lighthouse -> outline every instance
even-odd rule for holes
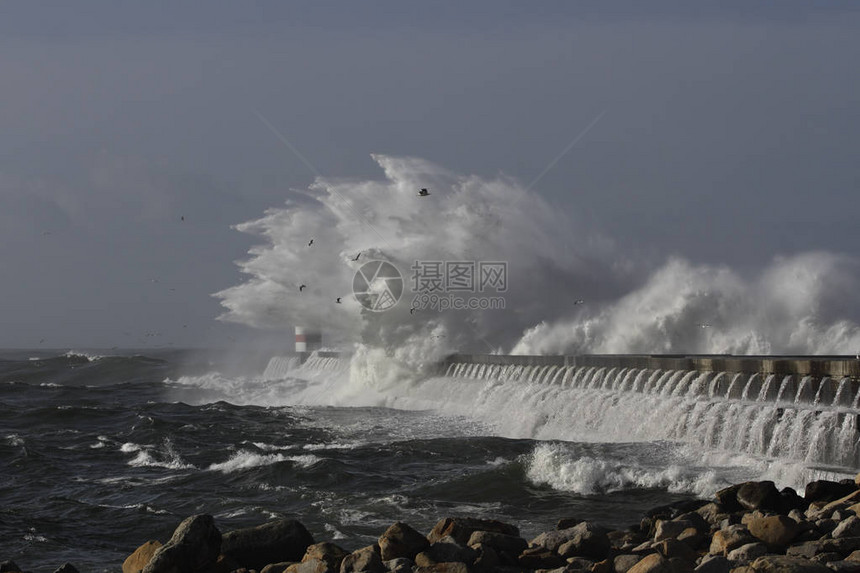
[[[295,326],[295,353],[307,355],[305,354],[318,350],[322,347],[322,334],[318,331],[307,327]]]

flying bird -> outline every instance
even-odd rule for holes
[[[416,309],[417,308],[412,307],[411,309],[410,307],[410,314],[414,314],[414,313]]]
[[[421,188],[419,192],[418,193],[419,196],[425,197],[430,195],[430,192],[425,188]]]
[[[309,242],[308,245],[309,247],[313,245],[314,241],[313,237]]]
[[[184,221],[185,219],[184,215],[182,216],[181,217],[181,221]]]
[[[299,288],[299,289],[301,293],[306,287],[306,285],[305,284],[301,284]]]
[[[354,261],[358,261],[361,254],[361,252],[360,252],[351,260]]]
[[[341,304],[341,301],[342,297],[337,297],[336,302],[336,303]]]
[[[584,304],[585,301],[583,299],[579,299],[575,301],[574,300],[574,305],[577,305]]]
[[[698,326],[702,328],[707,328],[711,327],[711,324],[707,323],[699,323]]]

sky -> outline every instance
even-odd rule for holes
[[[860,79],[855,62],[860,49],[860,8],[848,2],[469,2],[167,2],[3,2],[0,13],[0,348],[203,346],[260,341],[265,334],[217,319],[224,311],[213,294],[245,280],[237,264],[260,239],[233,228],[298,195],[319,177],[377,179],[383,176],[370,154],[423,158],[460,174],[512,177],[634,259],[662,261],[668,256],[751,271],[782,255],[818,250],[860,256],[860,107]]]

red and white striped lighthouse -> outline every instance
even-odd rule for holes
[[[322,347],[322,337],[321,333],[312,330],[306,327],[295,326],[295,351],[298,353],[312,352],[318,350]]]

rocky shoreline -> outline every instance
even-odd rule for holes
[[[771,481],[741,483],[717,492],[713,500],[688,500],[653,509],[639,523],[619,531],[573,517],[560,519],[556,528],[526,541],[515,525],[499,521],[464,517],[443,517],[426,536],[401,521],[390,525],[372,546],[349,550],[327,541],[317,541],[299,521],[286,519],[221,534],[211,515],[201,514],[184,519],[167,541],[149,540],[131,553],[122,565],[122,573],[345,573],[516,572],[569,573],[860,573],[860,474],[856,479],[837,482],[821,480],[807,484],[803,497],[790,487],[779,491]],[[0,573],[27,572],[9,560],[0,564]],[[74,564],[65,563],[54,573],[76,573]]]

